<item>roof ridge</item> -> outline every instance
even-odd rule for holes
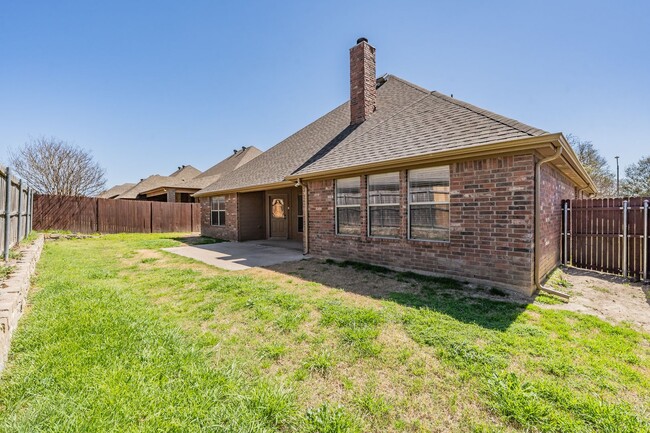
[[[436,91],[432,91],[430,94],[435,97],[444,101],[458,106],[474,113],[482,116],[530,136],[535,136],[529,131],[534,130],[545,132],[545,131],[524,124],[514,119],[511,119],[481,108],[460,100],[455,99]],[[527,126],[528,130],[515,126],[520,125]],[[503,120],[509,120],[507,122]]]
[[[391,74],[386,74],[385,76],[396,79],[398,81],[402,83],[411,87],[412,88],[421,92],[429,94],[430,90],[427,89],[419,86],[408,81],[395,75]]]
[[[427,92],[425,95],[411,103],[406,105],[399,110],[398,110],[390,116],[386,118],[362,133],[358,135],[347,143],[353,143],[360,138],[364,136],[378,127],[384,124],[388,121],[394,118],[409,108],[415,105],[430,96],[430,93]],[[306,164],[303,164],[291,172],[292,175],[306,168]]]

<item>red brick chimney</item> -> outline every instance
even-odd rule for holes
[[[351,124],[359,124],[366,120],[376,109],[376,71],[375,48],[369,45],[366,38],[359,38],[356,45],[350,49],[350,102]]]

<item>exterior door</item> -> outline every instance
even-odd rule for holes
[[[269,196],[270,226],[270,238],[288,238],[288,219],[287,194],[273,194]]]

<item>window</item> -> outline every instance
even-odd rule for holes
[[[226,218],[225,196],[216,196],[211,198],[211,225],[216,226],[224,226]]]
[[[297,213],[298,233],[302,233],[304,229],[304,216],[303,211],[304,213],[303,204],[303,198],[302,193],[298,195],[297,205],[298,205]]]
[[[450,192],[449,173],[449,166],[442,166],[408,171],[409,205],[409,239],[444,241],[449,241],[449,196]]]
[[[400,188],[399,173],[395,172],[368,176],[368,199],[369,233],[370,236],[384,237],[399,237],[400,223]]]
[[[360,177],[355,177],[336,180],[335,204],[336,206],[336,230],[337,234],[352,235],[360,235],[360,207],[361,203],[360,182]]]

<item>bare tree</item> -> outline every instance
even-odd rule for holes
[[[89,196],[96,195],[105,189],[106,182],[104,169],[94,160],[89,152],[77,146],[55,138],[40,137],[31,140],[18,150],[10,152],[9,163],[16,173],[38,191],[45,194],[80,196],[84,195]]]
[[[625,169],[626,178],[622,181],[622,190],[625,195],[650,197],[650,155],[642,158],[636,163],[632,164]]]
[[[607,197],[616,195],[615,178],[607,162],[590,141],[583,141],[578,137],[571,134],[567,134],[566,138],[576,153],[580,161],[594,182],[598,190],[598,195]]]

